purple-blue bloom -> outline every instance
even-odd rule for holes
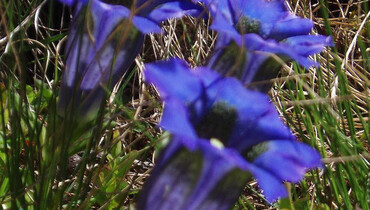
[[[147,82],[154,84],[158,89],[165,106],[160,126],[171,134],[171,141],[160,157],[150,179],[144,188],[138,204],[138,209],[228,209],[233,205],[251,174],[256,178],[268,201],[274,203],[278,198],[288,196],[283,184],[284,181],[297,182],[301,180],[307,170],[321,166],[320,155],[308,145],[298,142],[288,129],[279,118],[278,114],[265,94],[245,89],[239,81],[233,78],[222,77],[217,73],[206,67],[202,67],[191,70],[184,61],[176,59],[146,65],[145,75]]]
[[[188,1],[157,2],[150,10],[146,10],[143,4],[137,11],[132,12],[127,8],[121,5],[113,5],[105,3],[99,0],[59,0],[63,3],[70,5],[75,5],[76,10],[74,19],[72,23],[66,48],[66,63],[65,70],[63,75],[58,108],[58,113],[62,116],[71,111],[78,114],[80,120],[90,120],[97,111],[103,99],[111,89],[123,75],[133,62],[140,50],[143,44],[145,34],[152,33],[161,33],[160,23],[165,19],[180,17],[184,15],[199,15],[201,7]]]
[[[284,0],[198,0],[208,8],[213,18],[213,22],[211,28],[218,32],[218,40],[216,46],[216,52],[210,59],[208,66],[224,75],[231,75],[237,77],[245,84],[253,82],[272,79],[277,76],[283,61],[295,60],[304,67],[316,66],[320,65],[307,57],[320,52],[326,46],[332,46],[332,42],[330,37],[318,35],[308,35],[313,27],[312,21],[294,15],[290,13]],[[268,91],[270,85],[253,88],[262,91]],[[279,63],[271,54],[276,54],[282,59]]]

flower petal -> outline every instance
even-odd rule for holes
[[[127,69],[132,63],[141,48],[144,38],[143,34],[139,32],[132,26],[127,18],[131,12],[126,8],[119,5],[112,5],[101,2],[97,0],[90,0],[89,4],[78,9],[71,27],[66,48],[67,57],[65,70],[63,74],[63,79],[60,91],[60,98],[58,108],[58,113],[63,116],[68,113],[67,109],[77,109],[81,111],[78,115],[79,120],[84,121],[83,119],[91,119],[91,113],[96,113],[106,93],[123,75]],[[128,32],[129,36],[122,36]],[[113,59],[117,57],[121,59]],[[86,11],[81,8],[86,8]]]
[[[257,179],[259,187],[262,189],[263,193],[268,201],[271,203],[275,202],[277,199],[287,197],[288,193],[281,180],[274,176],[268,172],[267,171],[256,168],[255,168],[251,171],[253,175],[256,179]]]
[[[279,140],[267,142],[266,148],[267,147],[266,151],[259,155],[253,162],[257,166],[266,170],[273,174],[281,180],[283,181],[298,182],[302,179],[306,171],[309,169],[320,167],[322,166],[321,158],[318,152],[309,146],[305,144],[301,143],[297,141],[284,141]]]
[[[81,3],[85,4],[89,1],[87,0],[59,0],[59,2],[63,3],[69,6],[71,6],[76,3]]]
[[[194,190],[193,194],[190,198],[188,204],[185,209],[194,209],[192,210],[201,209],[230,209],[236,201],[250,176],[249,172],[245,169],[250,167],[249,165],[235,150],[226,148],[218,148],[214,146],[207,140],[203,139],[199,139],[199,146],[203,159],[203,163],[202,172],[198,180],[197,186]]]
[[[177,152],[172,155],[170,159],[163,163],[159,163],[161,167],[155,167],[150,177],[141,193],[137,208],[139,210],[149,209],[153,210],[182,209],[184,205],[187,205],[189,198],[192,194],[202,170],[202,158],[200,152],[190,152],[184,147],[177,150]]]
[[[273,139],[294,139],[288,128],[284,124],[279,117],[277,112],[266,95],[258,92],[248,90],[243,87],[240,82],[232,78],[226,78],[218,84],[220,88],[218,92],[214,103],[221,102],[225,102],[230,106],[237,110],[238,114],[238,118],[235,124],[229,140],[225,145],[241,152],[250,147],[261,142]]]
[[[206,67],[205,67],[201,66],[203,67],[198,67],[193,70],[192,73],[198,77],[202,82],[203,84],[206,88],[208,87],[218,80],[223,78],[218,74],[218,73]]]
[[[229,209],[234,204],[243,188],[246,181],[250,176],[249,173],[240,169],[241,165],[244,169],[248,164],[236,152],[228,149],[219,149],[210,144],[206,139],[198,139],[198,149],[194,151],[187,150],[186,147],[181,147],[183,141],[179,141],[176,137],[170,144],[178,146],[177,152],[172,154],[170,158],[166,159],[166,162],[159,162],[159,167],[156,166],[149,180],[144,187],[138,203],[138,209],[159,209],[163,210],[170,209],[185,209],[189,210],[206,209]],[[167,153],[168,149],[163,152]]]
[[[195,142],[197,139],[197,135],[193,127],[189,121],[190,115],[187,108],[185,107],[184,103],[180,101],[175,98],[167,98],[165,101],[165,106],[163,114],[161,121],[159,125],[168,131],[169,131],[177,136],[181,137],[180,141],[181,139],[186,147],[191,150],[195,149]]]
[[[145,75],[147,82],[152,83],[157,87],[162,98],[165,99],[169,97],[178,99],[185,103],[189,103],[194,101],[199,98],[203,91],[203,87],[200,79],[196,77],[191,73],[187,64],[183,61],[179,59],[172,59],[167,61],[161,61],[154,63],[146,64],[145,69]]]
[[[287,39],[283,41],[288,44],[292,47],[295,51],[304,56],[307,56],[315,54],[321,52],[325,46],[332,46],[334,45],[330,36],[314,35],[303,35],[301,36],[296,36],[287,38]]]
[[[142,17],[138,16],[134,16],[132,20],[132,21],[136,28],[140,30],[143,34],[156,33],[161,33],[162,31],[162,30],[158,25],[157,23],[147,18]]]
[[[180,18],[186,15],[189,15],[195,17],[199,17],[204,16],[204,14],[203,7],[194,3],[187,1],[182,0],[180,1],[174,1],[165,3],[159,6],[150,12],[147,16],[149,18],[155,22],[160,23],[171,18]]]
[[[312,29],[313,27],[313,23],[311,20],[298,17],[299,16],[290,15],[285,18],[276,22],[273,27],[270,35],[269,38],[273,38],[277,41],[279,41],[292,36],[305,35],[309,33]]]
[[[270,1],[262,0],[250,0],[246,1],[240,0],[229,0],[234,2],[234,10],[236,11],[241,10],[235,14],[239,17],[247,17],[250,21],[254,20],[260,23],[260,30],[259,34],[265,38],[269,37],[272,29],[276,23],[278,21],[282,18],[286,17],[290,13],[287,9],[286,4],[284,0],[268,0]]]
[[[295,50],[299,47],[296,47],[296,48],[286,43],[279,43],[271,39],[269,40],[265,40],[255,34],[248,34],[244,36],[244,38],[247,49],[250,51],[259,51],[281,55],[287,56],[292,59],[295,60],[302,65],[307,68],[313,65],[315,65],[315,63],[306,56],[299,53],[300,52]]]

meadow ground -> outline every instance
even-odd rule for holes
[[[39,0],[1,0],[0,5],[0,203],[0,208],[49,209],[63,208],[94,209],[129,208],[134,206],[137,197],[155,162],[155,158],[168,136],[156,126],[161,118],[162,105],[155,88],[143,82],[143,63],[175,56],[187,60],[192,67],[204,64],[212,51],[217,35],[209,29],[209,22],[193,18],[166,21],[163,26],[166,33],[162,35],[147,35],[143,49],[135,62],[116,86],[95,121],[81,126],[76,122],[60,119],[56,113],[59,86],[64,65],[64,49],[72,11],[56,2]],[[369,139],[369,43],[370,31],[368,2],[364,0],[288,0],[289,8],[294,14],[314,20],[315,27],[312,33],[332,36],[335,46],[311,57],[322,65],[318,68],[303,69],[296,63],[286,63],[278,79],[266,82],[274,84],[269,94],[279,113],[300,141],[309,144],[318,150],[323,157],[324,169],[309,171],[302,182],[295,184],[285,183],[290,193],[288,198],[279,200],[276,204],[269,205],[260,191],[255,180],[248,182],[234,209],[369,209],[370,198]]]

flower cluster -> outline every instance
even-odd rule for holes
[[[297,182],[301,180],[306,170],[321,166],[320,155],[312,148],[302,143],[298,142],[279,118],[277,112],[264,94],[245,89],[241,83],[233,78],[225,78],[205,66],[192,70],[182,61],[177,58],[152,64],[147,64],[145,74],[147,81],[156,86],[165,104],[164,111],[160,126],[171,133],[171,142],[162,154],[155,168],[149,181],[142,194],[138,209],[172,209],[175,205],[177,209],[229,209],[237,199],[246,182],[252,175],[256,177],[268,201],[272,202],[281,197],[287,196],[287,192],[283,185],[283,181]]]
[[[307,56],[321,51],[324,46],[331,45],[330,37],[308,35],[313,26],[311,21],[290,14],[283,0],[199,0],[209,11],[213,20],[211,29],[218,31],[216,51],[206,66],[192,69],[183,61],[177,58],[145,65],[145,80],[156,86],[165,105],[160,126],[171,134],[171,141],[162,152],[150,178],[143,190],[138,202],[138,209],[229,209],[235,202],[246,183],[252,176],[256,178],[268,201],[272,202],[289,194],[282,183],[286,181],[297,183],[302,179],[306,171],[322,165],[320,156],[316,150],[298,141],[280,119],[277,112],[264,93],[270,87],[264,86],[253,87],[258,91],[244,88],[245,84],[272,78],[276,76],[281,65],[274,57],[279,57],[283,61],[294,60],[306,67],[318,65]],[[145,34],[161,32],[160,24],[163,20],[189,15],[198,16],[204,14],[204,8],[197,5],[198,1],[176,0],[139,0],[129,9],[121,5],[113,5],[97,0],[59,0],[68,5],[74,5],[76,9],[66,48],[67,55],[65,71],[63,75],[58,110],[62,116],[70,110],[77,110],[79,121],[90,121],[109,91],[130,66],[142,46]]]
[[[313,26],[311,21],[290,14],[283,0],[224,0],[200,0],[208,9],[213,19],[211,28],[218,32],[216,51],[205,67],[190,69],[184,61],[173,59],[146,65],[145,76],[147,81],[156,86],[165,105],[160,126],[171,134],[171,141],[161,154],[149,180],[144,188],[138,203],[138,209],[230,209],[235,202],[246,183],[252,176],[256,178],[267,200],[271,203],[288,194],[282,182],[299,182],[307,170],[322,166],[320,155],[308,145],[298,142],[287,127],[280,120],[276,111],[266,95],[259,92],[267,92],[269,85],[257,86],[253,87],[257,92],[245,88],[244,85],[257,81],[270,79],[276,76],[284,61],[294,60],[306,67],[318,65],[307,56],[320,52],[324,46],[332,45],[330,37],[315,35],[308,35]],[[237,77],[241,82],[235,79],[227,76]],[[281,61],[276,61],[277,56]]]
[[[319,35],[308,35],[313,27],[312,21],[292,15],[288,10],[284,0],[226,0],[222,1],[214,0],[200,0],[209,10],[213,17],[213,22],[211,28],[218,32],[218,37],[215,54],[209,60],[208,66],[223,75],[235,76],[241,80],[244,84],[248,85],[253,82],[268,80],[277,76],[282,65],[286,61],[294,60],[306,68],[312,66],[320,65],[308,58],[308,56],[321,52],[324,46],[331,46],[332,42],[330,37]],[[260,86],[249,87],[266,93],[272,85],[258,85]]]
[[[164,19],[180,17],[184,15],[199,15],[203,9],[199,6],[189,1],[142,1],[138,1],[135,12],[121,5],[113,5],[105,3],[100,0],[59,0],[63,3],[70,5],[74,5],[76,9],[75,16],[70,29],[66,50],[67,57],[65,70],[63,76],[59,98],[58,113],[63,116],[72,111],[77,114],[79,121],[88,121],[92,119],[107,94],[132,64],[143,44],[145,34],[152,33],[160,33],[161,29],[159,25]]]

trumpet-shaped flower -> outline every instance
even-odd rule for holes
[[[284,0],[200,0],[210,11],[213,18],[213,22],[211,28],[218,32],[218,40],[216,46],[217,51],[210,60],[208,66],[224,75],[232,75],[240,78],[243,83],[247,84],[258,81],[271,79],[276,77],[284,61],[294,60],[306,68],[320,65],[308,58],[308,56],[321,52],[324,46],[331,46],[332,42],[330,37],[318,35],[307,35],[313,27],[312,21],[293,15],[289,12]],[[260,86],[255,89],[264,91],[269,90],[268,86]],[[229,63],[236,64],[230,69]],[[272,54],[276,54],[280,59],[275,58]]]
[[[160,33],[161,31],[159,24],[164,20],[175,17],[180,17],[184,15],[195,15],[199,14],[201,8],[195,4],[188,1],[172,1],[167,3],[159,2],[149,10],[145,10],[145,5],[143,5],[135,11],[133,11],[121,5],[113,5],[105,3],[99,0],[59,0],[69,5],[75,5],[76,11],[74,19],[72,23],[66,48],[66,63],[65,70],[63,74],[58,110],[59,114],[63,116],[73,110],[77,115],[79,119],[90,120],[97,111],[102,101],[113,86],[123,75],[132,64],[136,56],[139,52],[142,46],[144,39],[144,35],[148,33]]]
[[[143,191],[139,201],[138,209],[228,209],[233,205],[251,174],[256,178],[268,201],[272,202],[281,197],[287,196],[287,192],[283,185],[283,181],[297,182],[302,179],[305,172],[309,169],[321,166],[320,155],[312,148],[297,141],[280,119],[275,109],[264,94],[245,89],[240,82],[232,78],[225,78],[205,67],[192,70],[182,61],[177,59],[172,60],[153,64],[147,64],[145,72],[146,80],[157,87],[165,106],[160,126],[171,133],[171,142],[161,155],[149,181]]]

